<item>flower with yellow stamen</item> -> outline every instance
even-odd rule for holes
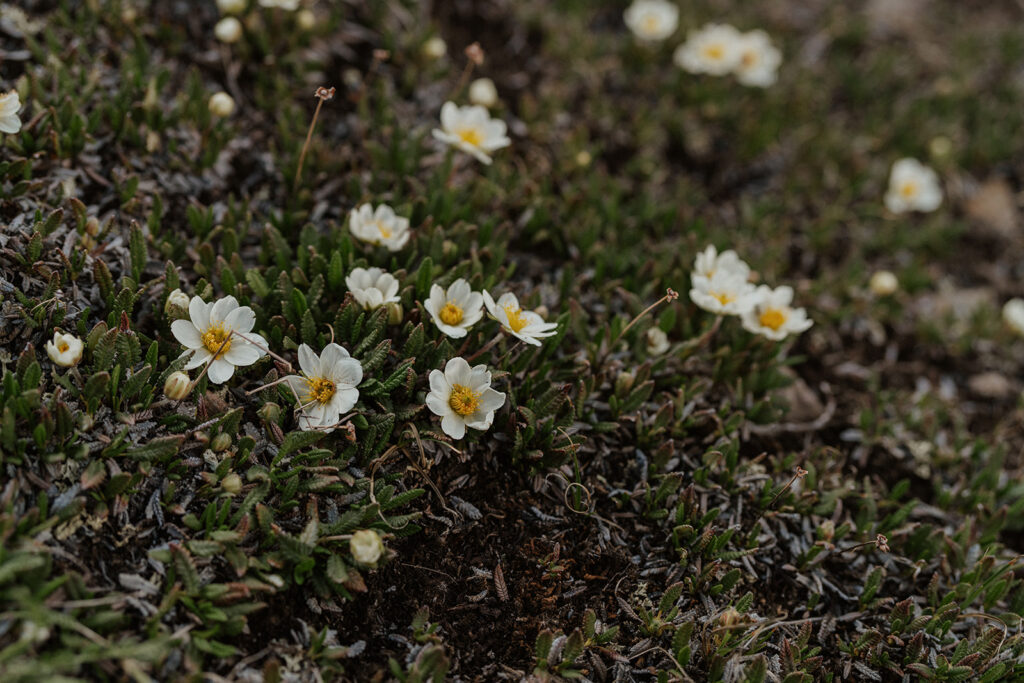
[[[461,278],[456,280],[446,289],[437,284],[432,285],[429,298],[424,303],[424,307],[430,315],[436,326],[445,334],[453,338],[465,337],[469,329],[483,317],[483,298],[480,292],[474,292],[466,280]]]
[[[53,340],[46,343],[46,348],[47,354],[53,363],[62,367],[71,367],[78,364],[81,360],[84,347],[82,340],[73,335],[54,332]]]
[[[749,310],[741,317],[744,328],[753,333],[778,341],[790,335],[800,334],[810,328],[813,324],[803,308],[795,309],[791,307],[794,292],[791,287],[782,286],[775,289],[762,285],[756,289],[750,297],[752,304]]]
[[[433,137],[473,156],[484,164],[492,163],[490,153],[510,145],[511,141],[507,135],[507,124],[499,119],[492,119],[485,107],[477,105],[459,107],[454,102],[446,102],[441,109],[441,128],[433,129]]]
[[[696,256],[691,276],[691,280],[694,287],[707,282],[719,272],[725,272],[733,274],[745,280],[749,278],[750,268],[738,255],[734,250],[726,250],[719,254],[714,245],[710,245]]]
[[[426,404],[429,410],[442,418],[441,426],[444,433],[455,439],[464,438],[467,427],[478,430],[486,430],[492,425],[494,414],[505,402],[505,394],[491,388],[491,374],[484,365],[470,366],[466,360],[456,356],[448,361],[443,370],[432,370],[429,376],[430,390],[426,398]]]
[[[743,315],[751,305],[750,297],[755,287],[748,282],[745,270],[739,269],[717,268],[710,278],[694,275],[692,279],[691,300],[701,308],[717,315]]]
[[[369,269],[363,268],[354,268],[345,279],[346,284],[357,302],[366,310],[374,310],[381,306],[401,301],[398,295],[400,284],[394,276],[380,268],[374,267]]]
[[[493,318],[499,322],[504,330],[513,336],[529,344],[536,346],[541,346],[540,338],[551,337],[557,333],[557,323],[548,323],[536,312],[522,309],[516,296],[512,293],[506,293],[501,295],[496,302],[488,292],[484,290],[483,299],[489,313]]]
[[[208,305],[198,297],[192,297],[189,303],[189,318],[175,320],[170,327],[174,336],[186,349],[182,356],[191,356],[184,369],[188,370],[209,363],[207,375],[214,384],[224,383],[232,377],[236,367],[252,365],[265,354],[266,342],[261,336],[252,332],[256,320],[254,311],[249,306],[240,306],[234,296],[229,296]]]
[[[635,0],[624,13],[624,22],[637,38],[649,42],[661,41],[672,35],[677,30],[679,10],[676,5],[666,0]]]
[[[318,357],[306,343],[299,346],[298,355],[301,375],[291,375],[284,378],[299,399],[299,427],[307,431],[316,429],[326,432],[333,431],[341,416],[353,408],[359,397],[358,386],[362,380],[363,372],[359,361],[350,357],[346,349],[336,343],[329,343]]]
[[[782,61],[782,54],[772,43],[768,34],[761,30],[755,30],[740,35],[739,46],[740,58],[735,68],[735,74],[738,81],[745,86],[766,88],[774,84],[777,80],[777,73]]]
[[[937,174],[930,168],[911,158],[903,158],[894,163],[891,172],[888,190],[884,198],[885,205],[888,210],[896,214],[912,211],[929,212],[938,208],[942,201],[942,191]]]
[[[390,206],[383,204],[375,208],[367,203],[350,211],[349,228],[352,235],[362,241],[387,248],[389,251],[396,252],[402,249],[410,239],[409,218],[399,217]]]
[[[733,72],[740,64],[742,57],[740,50],[741,42],[741,34],[733,26],[718,24],[708,24],[698,31],[691,32],[686,42],[678,48],[674,54],[674,62],[689,73],[722,76]]]

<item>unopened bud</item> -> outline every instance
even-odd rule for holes
[[[869,286],[872,292],[877,296],[888,296],[893,294],[899,289],[899,283],[897,278],[891,271],[882,270],[874,273],[871,277],[869,282]]]
[[[258,413],[261,418],[271,423],[279,423],[281,416],[281,409],[279,405],[273,402],[267,402],[259,409]]]
[[[231,116],[235,109],[235,101],[228,93],[221,91],[212,95],[209,101],[208,106],[210,113],[217,117],[224,118]]]
[[[388,323],[391,325],[398,325],[404,320],[404,310],[402,304],[399,302],[390,302],[387,304],[388,318]]]
[[[190,297],[179,289],[174,289],[168,296],[164,309],[166,315],[170,318],[175,320],[189,317],[189,311]]]
[[[444,40],[439,37],[432,37],[425,42],[422,47],[422,51],[423,55],[431,59],[439,59],[445,56],[447,52],[447,46]]]
[[[242,36],[243,31],[241,22],[233,16],[222,18],[215,26],[214,33],[217,39],[224,43],[230,44],[238,41]]]
[[[631,390],[635,381],[635,375],[629,372],[619,372],[615,382],[615,391],[616,395],[621,397]]]
[[[489,78],[480,78],[475,80],[469,85],[468,96],[471,103],[488,108],[494,107],[498,102],[498,93],[494,82]]]
[[[316,16],[314,12],[308,9],[301,9],[296,16],[297,23],[300,29],[307,31],[312,30],[316,24]]]
[[[222,452],[231,446],[232,440],[230,435],[223,432],[214,437],[211,443],[211,449],[215,452]]]
[[[164,386],[164,393],[167,398],[175,401],[184,399],[189,393],[191,385],[191,381],[189,377],[185,372],[177,371],[167,377]]]
[[[728,628],[738,623],[742,618],[742,616],[734,607],[730,606],[722,612],[719,618],[719,622],[722,627]]]
[[[224,491],[233,495],[238,493],[242,487],[242,481],[240,476],[235,473],[228,473],[221,481],[221,486]]]

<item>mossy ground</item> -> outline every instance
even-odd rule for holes
[[[1024,44],[1020,7],[1010,2],[777,0],[681,2],[680,31],[662,46],[639,46],[622,24],[623,1],[318,2],[312,30],[285,11],[247,10],[242,42],[218,44],[214,2],[25,0],[0,5],[0,86],[22,93],[24,130],[0,142],[0,539],[0,680],[38,680],[516,680],[584,676],[590,680],[1018,680],[1024,670],[1021,591],[1024,343],[1000,325],[999,305],[1024,291],[1024,243],[1018,211],[1023,181]],[[342,343],[365,367],[354,433],[299,433],[287,389],[248,393],[288,370],[268,357],[221,387],[204,381],[180,404],[162,397],[163,378],[182,365],[163,304],[175,287],[209,300],[231,294],[257,312],[257,329],[292,364],[298,344]],[[536,350],[503,340],[480,356],[509,397],[490,430],[451,444],[423,405],[427,374],[450,357],[482,350],[497,332],[493,323],[478,325],[464,341],[443,338],[421,307],[432,283],[459,278],[545,308],[561,332]],[[773,344],[698,310],[685,296],[694,255],[708,243],[738,250],[763,282],[792,285],[816,325],[797,339]],[[764,91],[681,72],[670,56],[687,31],[711,20],[767,30],[785,54],[779,83]],[[495,80],[513,142],[488,166],[442,150],[429,135],[447,98],[463,102],[464,47],[478,40],[487,57],[474,73]],[[930,215],[888,216],[881,201],[893,160],[914,155],[939,170],[947,196]],[[346,226],[348,210],[364,202],[386,202],[411,219],[415,237],[397,254],[352,241]],[[361,311],[348,297],[343,277],[355,266],[382,266],[400,278],[403,319]],[[357,566],[346,534],[370,526],[385,535],[390,557],[378,570]],[[43,348],[56,327],[86,339],[85,359],[74,370],[54,367]],[[293,181],[320,85],[339,88],[323,109],[299,183]],[[871,294],[867,280],[876,269],[895,271],[902,288],[890,297]],[[238,110],[226,120],[210,116],[206,101],[219,89],[234,96]],[[651,357],[643,334],[654,324],[669,334],[671,350]],[[684,295],[622,330],[671,286]],[[449,55],[431,60],[421,49],[431,35],[447,40]]]

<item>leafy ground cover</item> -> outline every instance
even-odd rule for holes
[[[240,2],[238,41],[217,39],[222,13],[214,2],[28,1],[0,4],[0,87],[20,93],[22,129],[0,138],[0,674],[3,680],[727,680],[1013,680],[1021,676],[1024,415],[1020,398],[1024,343],[1000,321],[1000,306],[1024,292],[1020,214],[1024,45],[1018,4],[911,0],[681,3],[676,33],[658,44],[638,41],[622,21],[627,2],[505,0],[307,3],[310,14]],[[695,258],[708,244],[740,252],[758,284],[790,285],[815,325],[801,335],[774,342],[700,309],[687,297]],[[223,383],[193,367],[183,399],[165,395],[165,381],[187,364],[171,324],[188,316],[174,290],[210,303],[231,295],[254,312],[253,331],[270,351]],[[778,83],[764,89],[680,70],[672,54],[688,33],[711,21],[766,31],[783,54]],[[335,341],[360,363],[359,399],[336,430],[302,430],[290,384],[304,343],[317,352]],[[474,291],[509,292],[558,328],[538,346],[521,343],[486,316],[459,339],[443,334],[426,308],[433,287],[463,278]],[[454,440],[427,406],[432,373],[459,356],[487,366],[504,401],[487,428]],[[492,78],[511,143],[485,165],[433,138],[445,101],[466,104],[469,79]],[[933,213],[892,214],[882,201],[894,161],[918,157],[937,171],[946,197]],[[350,210],[385,203],[410,222],[410,240],[395,251],[355,239]],[[398,302],[368,310],[345,282],[355,269],[375,266],[396,277]],[[56,330],[83,340],[81,361],[63,368],[45,351]],[[381,558],[353,540],[369,529],[384,541]],[[895,273],[896,290],[869,286],[877,270]],[[221,91],[235,103],[231,112],[209,103]]]

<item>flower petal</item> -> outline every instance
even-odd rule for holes
[[[230,380],[236,367],[229,362],[219,358],[210,363],[207,375],[212,383],[217,384],[221,384]]]
[[[309,377],[321,377],[321,365],[319,357],[315,355],[311,348],[306,344],[299,345],[298,354],[299,364],[303,374]]]
[[[204,346],[199,332],[193,324],[188,320],[180,319],[171,323],[171,330],[176,340],[184,346],[191,349],[200,348]]]

